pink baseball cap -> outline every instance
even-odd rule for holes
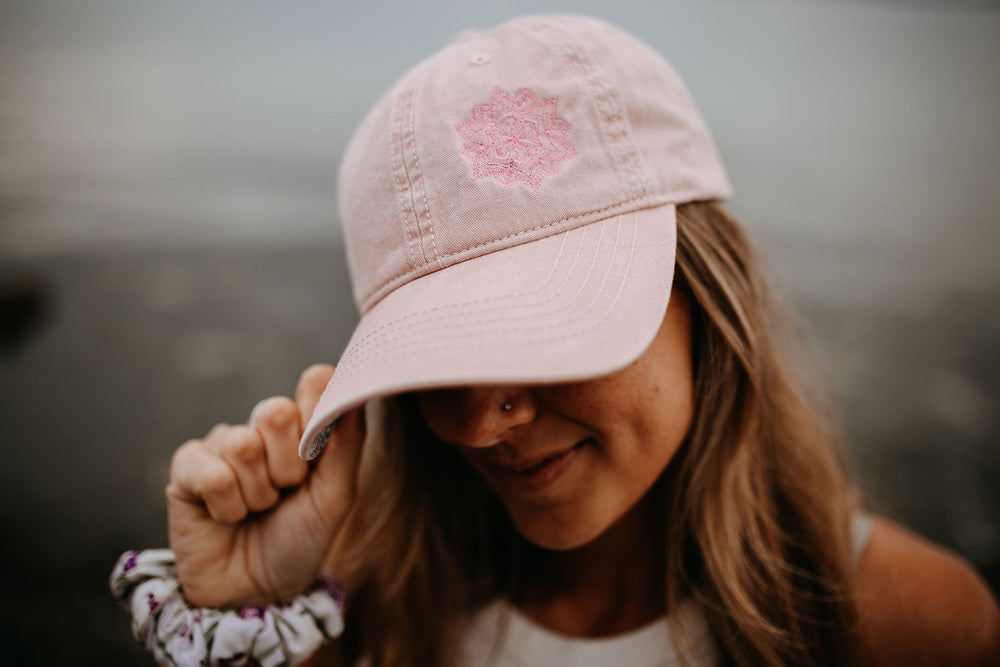
[[[376,105],[356,130],[343,157],[338,181],[340,210],[354,295],[362,317],[302,436],[299,456],[311,460],[323,449],[336,417],[372,398],[421,389],[482,384],[531,384],[580,380],[612,373],[638,358],[655,337],[667,307],[674,268],[676,237],[675,204],[727,198],[732,189],[707,127],[680,78],[661,56],[637,39],[601,21],[585,17],[544,15],[519,18],[485,32],[468,32],[406,73]]]

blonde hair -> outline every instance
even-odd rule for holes
[[[844,662],[855,612],[851,598],[850,521],[853,498],[836,441],[788,360],[783,327],[749,244],[738,224],[715,202],[695,202],[679,206],[676,284],[691,296],[696,409],[689,436],[656,485],[664,515],[664,595],[668,611],[691,596],[700,601],[721,652],[728,664],[817,665]],[[496,597],[515,594],[530,546],[513,528],[502,505],[450,447],[441,445],[423,425],[410,396],[383,400],[379,425],[364,456],[360,497],[334,561],[348,593],[346,632],[337,652],[343,665],[367,655],[373,666],[451,664],[464,624],[475,609]],[[683,621],[671,616],[676,636],[683,637]]]
[[[850,518],[855,505],[838,442],[817,396],[807,394],[808,385],[791,363],[794,345],[746,237],[739,225],[716,204],[693,204],[679,208],[677,267],[697,306],[693,311],[696,412],[683,455],[668,470],[672,495],[669,506],[667,589],[668,607],[691,594],[704,603],[714,633],[732,664],[811,665],[844,663],[853,621]]]

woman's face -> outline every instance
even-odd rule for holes
[[[693,394],[690,307],[684,290],[675,289],[659,333],[641,357],[624,369],[598,379],[568,384],[521,386],[475,386],[418,393],[418,402],[423,419],[434,434],[454,446],[503,502],[521,535],[542,548],[558,550],[572,549],[590,543],[628,513],[649,490],[679,448],[688,431],[693,413]]]

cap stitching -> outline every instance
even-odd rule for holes
[[[612,123],[606,110],[600,102],[591,82],[587,80],[586,72],[581,70],[579,59],[570,51],[560,48],[558,28],[554,25],[543,21],[536,24],[526,21],[525,30],[533,33],[535,37],[548,47],[554,50],[566,68],[575,76],[582,81],[595,105],[603,123],[602,127],[605,137],[609,139],[608,143],[613,157],[612,163],[619,178],[619,182],[625,184],[628,191],[625,195],[630,199],[635,199],[636,195],[623,170],[623,166],[608,126]]]
[[[438,262],[441,268],[445,267],[444,261],[452,257],[470,252],[488,246],[505,242],[511,239],[565,223],[585,218],[597,214],[608,213],[617,209],[634,206],[634,210],[649,208],[661,204],[668,203],[669,199],[666,194],[649,194],[639,199],[634,199],[587,211],[565,217],[555,221],[549,222],[502,237],[488,241],[479,243],[464,249],[441,255]],[[362,312],[366,313],[379,301],[401,284],[406,282],[420,274],[424,275],[434,270],[424,266],[419,266],[407,270],[385,281],[382,286],[364,301],[362,305]]]
[[[367,334],[357,341],[352,341],[348,351],[351,356],[355,356],[368,347],[370,342],[380,337],[382,331],[418,317],[441,313],[441,311],[463,308],[480,304],[493,303],[533,296],[543,291],[552,279],[564,253],[565,243],[565,238],[557,256],[545,280],[535,288],[518,293],[447,304],[413,312],[385,323]],[[568,279],[568,274],[560,286],[556,287],[555,292],[544,299],[533,303],[533,307],[544,305],[553,299],[563,287]],[[577,265],[580,255],[580,245],[569,265],[569,272]],[[407,326],[419,326],[419,322]],[[341,358],[341,363],[349,356]]]
[[[543,337],[542,340],[555,341],[578,337],[599,326],[613,311],[621,296],[624,286],[628,280],[632,265],[636,244],[637,235],[633,229],[633,236],[629,257],[626,264],[626,268],[614,297],[600,317],[594,319],[587,328],[575,331],[571,334],[553,335]],[[343,375],[335,374],[325,389],[317,405],[322,405],[328,394],[332,394],[337,386],[343,382]],[[368,392],[362,396],[362,401],[375,396],[393,394],[393,389],[383,388],[376,391]],[[318,424],[329,421],[329,417],[337,413],[337,409],[332,411],[327,410],[323,419],[316,422]],[[439,349],[444,349],[444,345],[433,348],[425,348],[425,351],[435,351]],[[352,402],[343,404],[338,410],[342,410]],[[306,433],[319,429],[318,425]],[[357,404],[359,400],[355,399],[352,403]]]
[[[411,266],[416,267],[420,265],[417,259],[415,246],[417,242],[416,234],[419,230],[414,230],[410,224],[405,201],[409,183],[405,171],[404,160],[402,154],[402,146],[403,140],[401,132],[401,108],[404,104],[405,96],[401,96],[400,100],[393,106],[393,130],[390,142],[393,165],[393,171],[396,177],[397,191],[403,227],[406,236]]]
[[[414,121],[416,110],[415,100],[411,105],[408,133],[408,140],[417,176],[416,177],[419,188],[419,194],[424,206],[423,215],[430,236],[432,252],[434,261],[438,262],[438,254],[430,210],[425,188],[423,186],[423,180],[417,148],[414,126]],[[417,227],[421,240],[422,251],[427,250],[423,247],[424,231],[421,220],[422,214],[414,210],[417,223]],[[416,97],[416,88],[414,88],[413,97]],[[424,251],[425,262],[428,260]]]
[[[367,349],[363,352],[351,345],[347,353],[338,363],[343,375],[346,370],[355,366],[358,362],[378,353],[378,347],[373,354],[370,345],[366,345]],[[585,274],[580,281],[580,286],[572,298],[576,299],[583,290],[593,272],[597,257],[596,252]],[[432,332],[452,327],[453,323],[449,323],[439,326],[433,326],[420,330],[424,332]],[[608,269],[598,289],[599,293],[608,279],[614,265],[609,263]],[[617,240],[621,233],[621,221],[619,221],[616,231],[616,240],[614,246],[616,256],[618,247]],[[527,328],[520,326],[516,330],[523,331],[540,330],[547,327],[539,327]],[[633,239],[632,243],[634,252],[635,239],[637,235],[635,222],[632,226]],[[483,317],[491,311],[488,309],[478,314],[479,322],[484,322]],[[498,322],[511,321],[515,319],[508,315],[504,320],[497,320]],[[546,302],[539,302],[531,307],[542,305]],[[406,330],[413,331],[412,324]],[[632,254],[630,250],[629,261],[630,263]],[[578,317],[563,321],[572,321]],[[456,338],[469,337],[465,335]],[[498,331],[495,327],[492,331]],[[507,330],[512,328],[507,326]]]
[[[614,297],[601,315],[593,320],[587,327],[575,330],[571,333],[556,335],[544,336],[535,340],[553,341],[570,338],[575,338],[595,328],[603,322],[610,314],[619,300],[632,268],[632,261],[636,246],[637,234],[633,228],[633,233],[629,256],[625,264],[625,270],[620,281]],[[362,360],[370,358],[372,354],[367,354],[362,357],[357,357],[352,360],[333,377],[327,389],[331,389],[342,382],[352,369]],[[429,347],[420,348],[417,352],[429,352],[453,348],[457,342],[463,339],[477,338],[479,334],[463,334],[448,340],[445,344]],[[414,353],[400,344],[386,348],[379,348],[380,351],[389,353],[381,356],[381,361],[385,362],[404,353]],[[500,331],[511,330],[519,332],[544,330],[549,327],[539,327],[527,328],[518,326],[505,328]],[[503,319],[509,323],[510,318]]]
[[[629,141],[630,136],[625,123],[624,111],[616,91],[605,85],[589,58],[585,49],[573,41],[572,37],[552,24],[543,24],[536,28],[555,37],[557,32],[562,39],[552,39],[551,43],[562,58],[565,64],[581,78],[593,98],[606,125],[605,130],[612,146],[620,172],[624,178],[632,198],[641,197],[647,195],[647,189],[637,171],[637,150],[633,142]]]
[[[439,255],[435,244],[435,262],[438,268],[444,268],[451,257],[493,244],[500,243],[518,236],[619,206],[624,206],[630,201],[638,204],[652,196],[637,171],[641,163],[637,149],[630,139],[623,108],[616,93],[605,86],[585,52],[572,42],[570,37],[551,24],[527,25],[530,30],[547,35],[552,39],[539,38],[557,52],[567,67],[583,81],[597,107],[605,126],[605,132],[615,156],[616,169],[628,188],[628,201],[566,218],[485,242],[451,253]],[[387,294],[410,279],[433,271],[423,251],[423,236],[418,215],[415,211],[424,265],[405,270],[384,281],[382,286],[371,293],[361,306],[362,313],[366,313]]]
[[[420,259],[422,264],[428,264],[428,260],[423,235],[423,231],[421,227],[415,199],[416,182],[410,178],[412,167],[410,160],[412,153],[408,154],[407,149],[412,146],[412,139],[410,135],[413,126],[407,126],[401,137],[401,148],[402,164],[409,186],[406,193],[409,204],[407,211],[412,218],[413,227],[417,235]],[[416,82],[407,92],[405,96],[406,104],[406,114],[411,116],[415,111],[415,101],[417,85]],[[403,120],[401,116],[400,121],[402,126]]]
[[[350,369],[360,361],[379,354],[379,349],[371,346],[377,341],[373,337],[363,348],[351,345],[349,357],[342,358],[339,365],[343,369],[343,365]],[[443,324],[438,320],[431,319],[407,326],[407,332],[424,334],[449,329],[455,326],[455,321],[450,321]],[[486,319],[486,315],[497,310],[491,308],[475,313],[470,313],[466,317],[474,317],[477,325],[501,324],[512,322],[515,318],[505,314],[502,318]],[[580,285],[569,300],[575,301],[584,290],[593,272],[597,259],[596,253],[582,279]],[[533,310],[551,301],[555,294],[543,301],[522,306],[516,309],[524,311]],[[607,281],[613,267],[609,265],[598,291]],[[565,307],[550,312],[549,315],[556,315],[566,310]],[[539,327],[530,328],[518,327],[518,331],[528,331],[543,328]],[[492,328],[491,331],[501,331],[505,329]],[[470,333],[457,338],[470,337]],[[565,321],[572,321],[577,318],[571,318]],[[429,326],[419,326],[422,324],[429,324]]]
[[[576,155],[578,151],[566,141],[572,125],[559,115],[559,95],[543,99],[537,98],[529,88],[521,87],[512,93],[495,85],[488,102],[474,105],[463,122],[454,127],[463,140],[461,154],[472,166],[472,180],[490,178],[504,188],[522,184],[537,192],[546,179],[558,175],[565,161]],[[516,132],[512,127],[502,127],[508,120],[520,123],[522,127],[532,128],[537,145],[519,160],[508,153],[512,143],[518,143],[514,136]],[[525,143],[519,143],[520,148],[525,148]]]
[[[435,306],[410,313],[385,323],[373,330],[357,341],[352,341],[351,349],[359,349],[367,346],[367,341],[384,329],[417,317],[457,308],[461,308],[477,304],[509,300],[532,296],[543,291],[552,278],[564,252],[566,241],[565,237],[558,254],[545,280],[530,290],[526,290],[519,293],[479,299],[475,299]],[[580,248],[578,247],[570,268],[574,266],[579,258]],[[552,295],[545,300],[537,303],[541,305],[555,297]]]

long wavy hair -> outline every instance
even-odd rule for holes
[[[835,432],[814,391],[793,362],[788,332],[743,230],[717,203],[693,202],[677,207],[678,241],[675,284],[689,293],[692,307],[695,413],[688,437],[653,489],[663,513],[663,595],[667,611],[692,598],[700,602],[726,665],[835,665],[847,661],[854,618],[850,525],[855,499]],[[451,447],[441,444],[423,425],[411,395],[382,400],[363,459],[359,500],[333,556],[332,564],[345,581],[348,601],[345,635],[330,650],[340,664],[351,665],[364,655],[374,667],[454,664],[464,625],[476,609],[498,597],[516,595],[533,548],[514,529],[500,501]],[[668,615],[675,637],[684,637],[684,620]]]

